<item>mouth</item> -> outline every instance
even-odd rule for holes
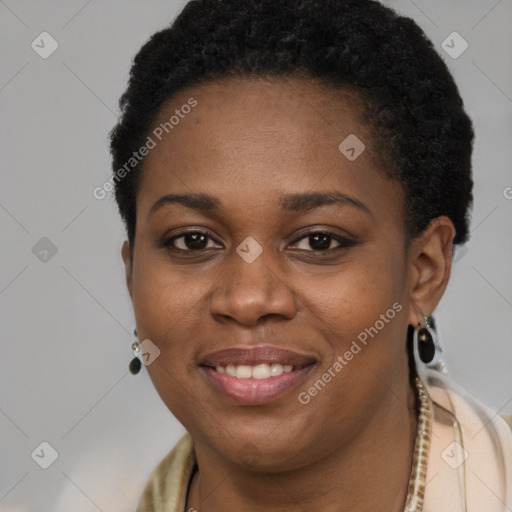
[[[201,362],[200,367],[206,375],[210,384],[218,391],[239,403],[250,405],[262,404],[271,401],[298,386],[315,366],[317,362],[313,357],[270,346],[239,349],[235,348],[222,350],[210,354]]]

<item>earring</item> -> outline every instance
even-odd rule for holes
[[[138,374],[141,368],[141,360],[137,356],[140,351],[140,344],[137,338],[137,332],[135,328],[134,330],[134,335],[136,339],[132,344],[131,347],[133,352],[135,356],[131,361],[129,365],[129,371],[134,375]]]
[[[435,329],[433,317],[429,315],[430,316],[423,315],[425,324],[424,326],[418,325],[414,332],[414,342],[418,352],[419,357],[423,363],[427,364],[432,362],[436,354]]]

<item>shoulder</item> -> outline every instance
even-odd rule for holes
[[[451,377],[432,370],[428,370],[423,373],[422,378],[426,384],[428,392],[433,401],[455,415],[468,436],[472,438],[481,432],[486,432],[489,436],[504,442],[507,447],[512,441],[512,416],[500,413],[483,404],[454,381]]]
[[[152,472],[139,501],[136,512],[172,512],[182,510],[185,502],[189,481],[192,475],[196,462],[192,439],[190,434],[186,433],[177,443],[174,447],[160,462]]]
[[[512,475],[512,434],[510,418],[483,404],[459,385],[449,376],[433,371],[427,371],[422,373],[427,385],[427,390],[433,405],[432,432],[428,457],[427,474],[429,492],[425,494],[425,510],[484,510],[488,512],[503,512],[503,503],[508,503],[512,492],[512,482],[508,475]]]

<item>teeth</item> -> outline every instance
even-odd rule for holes
[[[269,378],[271,374],[270,371],[270,366],[267,364],[262,364],[252,367],[252,377],[256,379],[264,379]]]
[[[253,378],[258,379],[265,379],[278,376],[284,373],[288,373],[292,372],[294,367],[291,365],[282,365],[278,363],[270,364],[260,364],[252,366],[248,365],[227,365],[226,367],[220,366],[216,367],[216,372],[241,379]]]
[[[283,366],[280,364],[272,364],[270,368],[270,375],[273,376],[278,376],[282,374],[284,370]]]
[[[251,366],[245,365],[241,365],[236,367],[236,377],[239,378],[246,379],[251,377],[252,370]]]

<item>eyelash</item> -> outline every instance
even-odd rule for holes
[[[323,250],[319,249],[303,250],[305,249],[297,249],[297,251],[304,251],[310,253],[327,253],[332,254],[333,251],[350,248],[358,244],[358,241],[340,235],[327,230],[314,230],[305,233],[294,241],[292,245],[296,244],[301,241],[317,234],[326,235],[340,244],[338,247]],[[205,236],[207,240],[211,240],[217,243],[214,238],[210,236],[207,232],[199,230],[189,230],[181,233],[165,240],[161,243],[161,247],[167,248],[169,251],[185,253],[204,253],[209,251],[209,249],[181,249],[174,246],[175,241],[188,235],[195,234],[199,234]]]

